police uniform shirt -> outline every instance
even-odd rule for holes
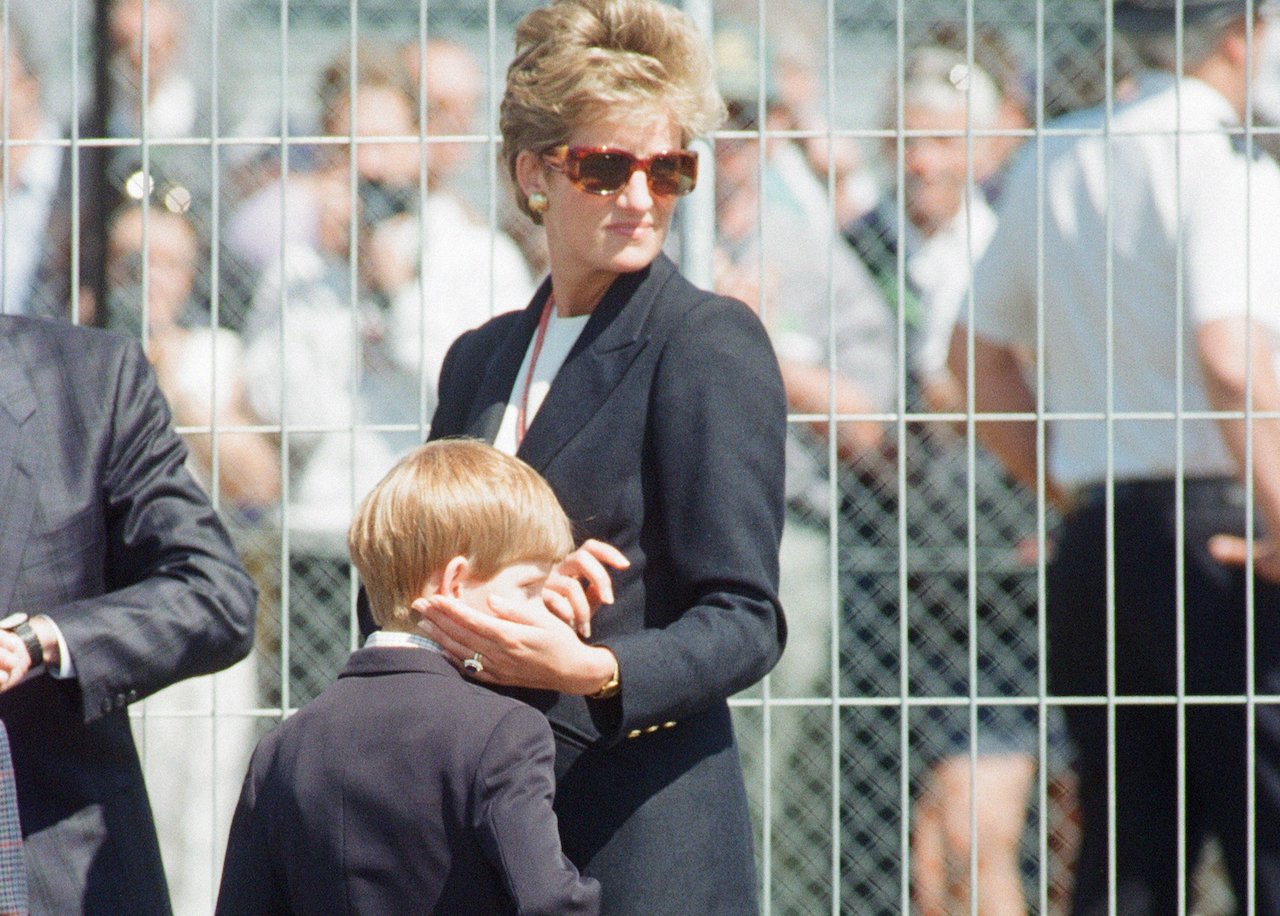
[[[1048,464],[1058,483],[1073,487],[1103,480],[1107,472],[1108,338],[1111,326],[1113,411],[1174,414],[1181,376],[1183,412],[1209,411],[1196,353],[1196,328],[1219,319],[1247,314],[1265,330],[1280,331],[1280,178],[1280,170],[1270,158],[1248,152],[1237,114],[1224,97],[1202,81],[1154,71],[1142,74],[1137,98],[1115,108],[1109,127],[1102,107],[1070,115],[1046,129],[1041,166],[1036,142],[1028,143],[1009,182],[997,232],[974,276],[975,334],[997,343],[1035,348],[1041,315],[1044,327],[1045,402],[1049,411],[1093,414],[1055,422]],[[1172,477],[1177,473],[1177,422],[1164,418],[1118,418],[1114,424],[1114,472],[1117,479]],[[1188,478],[1233,475],[1234,465],[1212,420],[1183,421],[1183,469]],[[1043,308],[1037,309],[1038,261],[1043,258]],[[1043,217],[1037,212],[1043,188]]]

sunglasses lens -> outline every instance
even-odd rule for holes
[[[653,192],[668,196],[677,196],[686,194],[693,190],[696,183],[697,171],[697,157],[688,151],[655,156],[651,161],[648,169],[649,183]]]
[[[607,195],[617,193],[627,184],[637,167],[637,160],[632,154],[622,151],[570,149],[566,153],[564,169],[578,188],[592,194]],[[644,165],[649,186],[653,193],[665,196],[681,196],[693,190],[697,177],[697,154],[688,150],[655,155]]]
[[[577,180],[582,189],[591,193],[604,194],[616,192],[626,184],[631,174],[634,158],[627,154],[607,152],[591,152],[582,156],[577,163]]]

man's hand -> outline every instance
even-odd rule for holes
[[[21,638],[9,630],[0,630],[0,693],[20,683],[30,671],[32,666],[31,656]],[[30,618],[27,623],[40,641],[44,665],[49,668],[57,668],[60,664],[60,653],[57,629],[50,619],[41,614]]]
[[[30,667],[30,656],[24,643],[18,636],[7,630],[0,630],[0,692],[6,691],[22,681]]]
[[[1252,551],[1255,573],[1268,581],[1280,583],[1280,544],[1273,540],[1258,540],[1251,544],[1243,538],[1235,535],[1221,534],[1211,538],[1208,544],[1209,551],[1215,560],[1227,566],[1244,567]]]

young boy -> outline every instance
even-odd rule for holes
[[[486,612],[490,595],[542,613],[541,592],[552,567],[573,548],[569,522],[549,486],[528,465],[477,442],[447,439],[420,447],[397,464],[363,501],[349,530],[348,545],[380,629],[352,656],[336,682],[258,743],[232,823],[217,908],[218,914],[461,913],[597,914],[600,885],[581,876],[562,854],[552,804],[554,747],[549,724],[535,709],[466,681],[417,627],[420,617],[411,607],[417,598],[446,593]]]

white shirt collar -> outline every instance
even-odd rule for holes
[[[411,633],[396,631],[377,630],[371,633],[364,644],[366,648],[376,647],[408,648],[413,647],[425,649],[444,655],[443,647],[426,637]]]

